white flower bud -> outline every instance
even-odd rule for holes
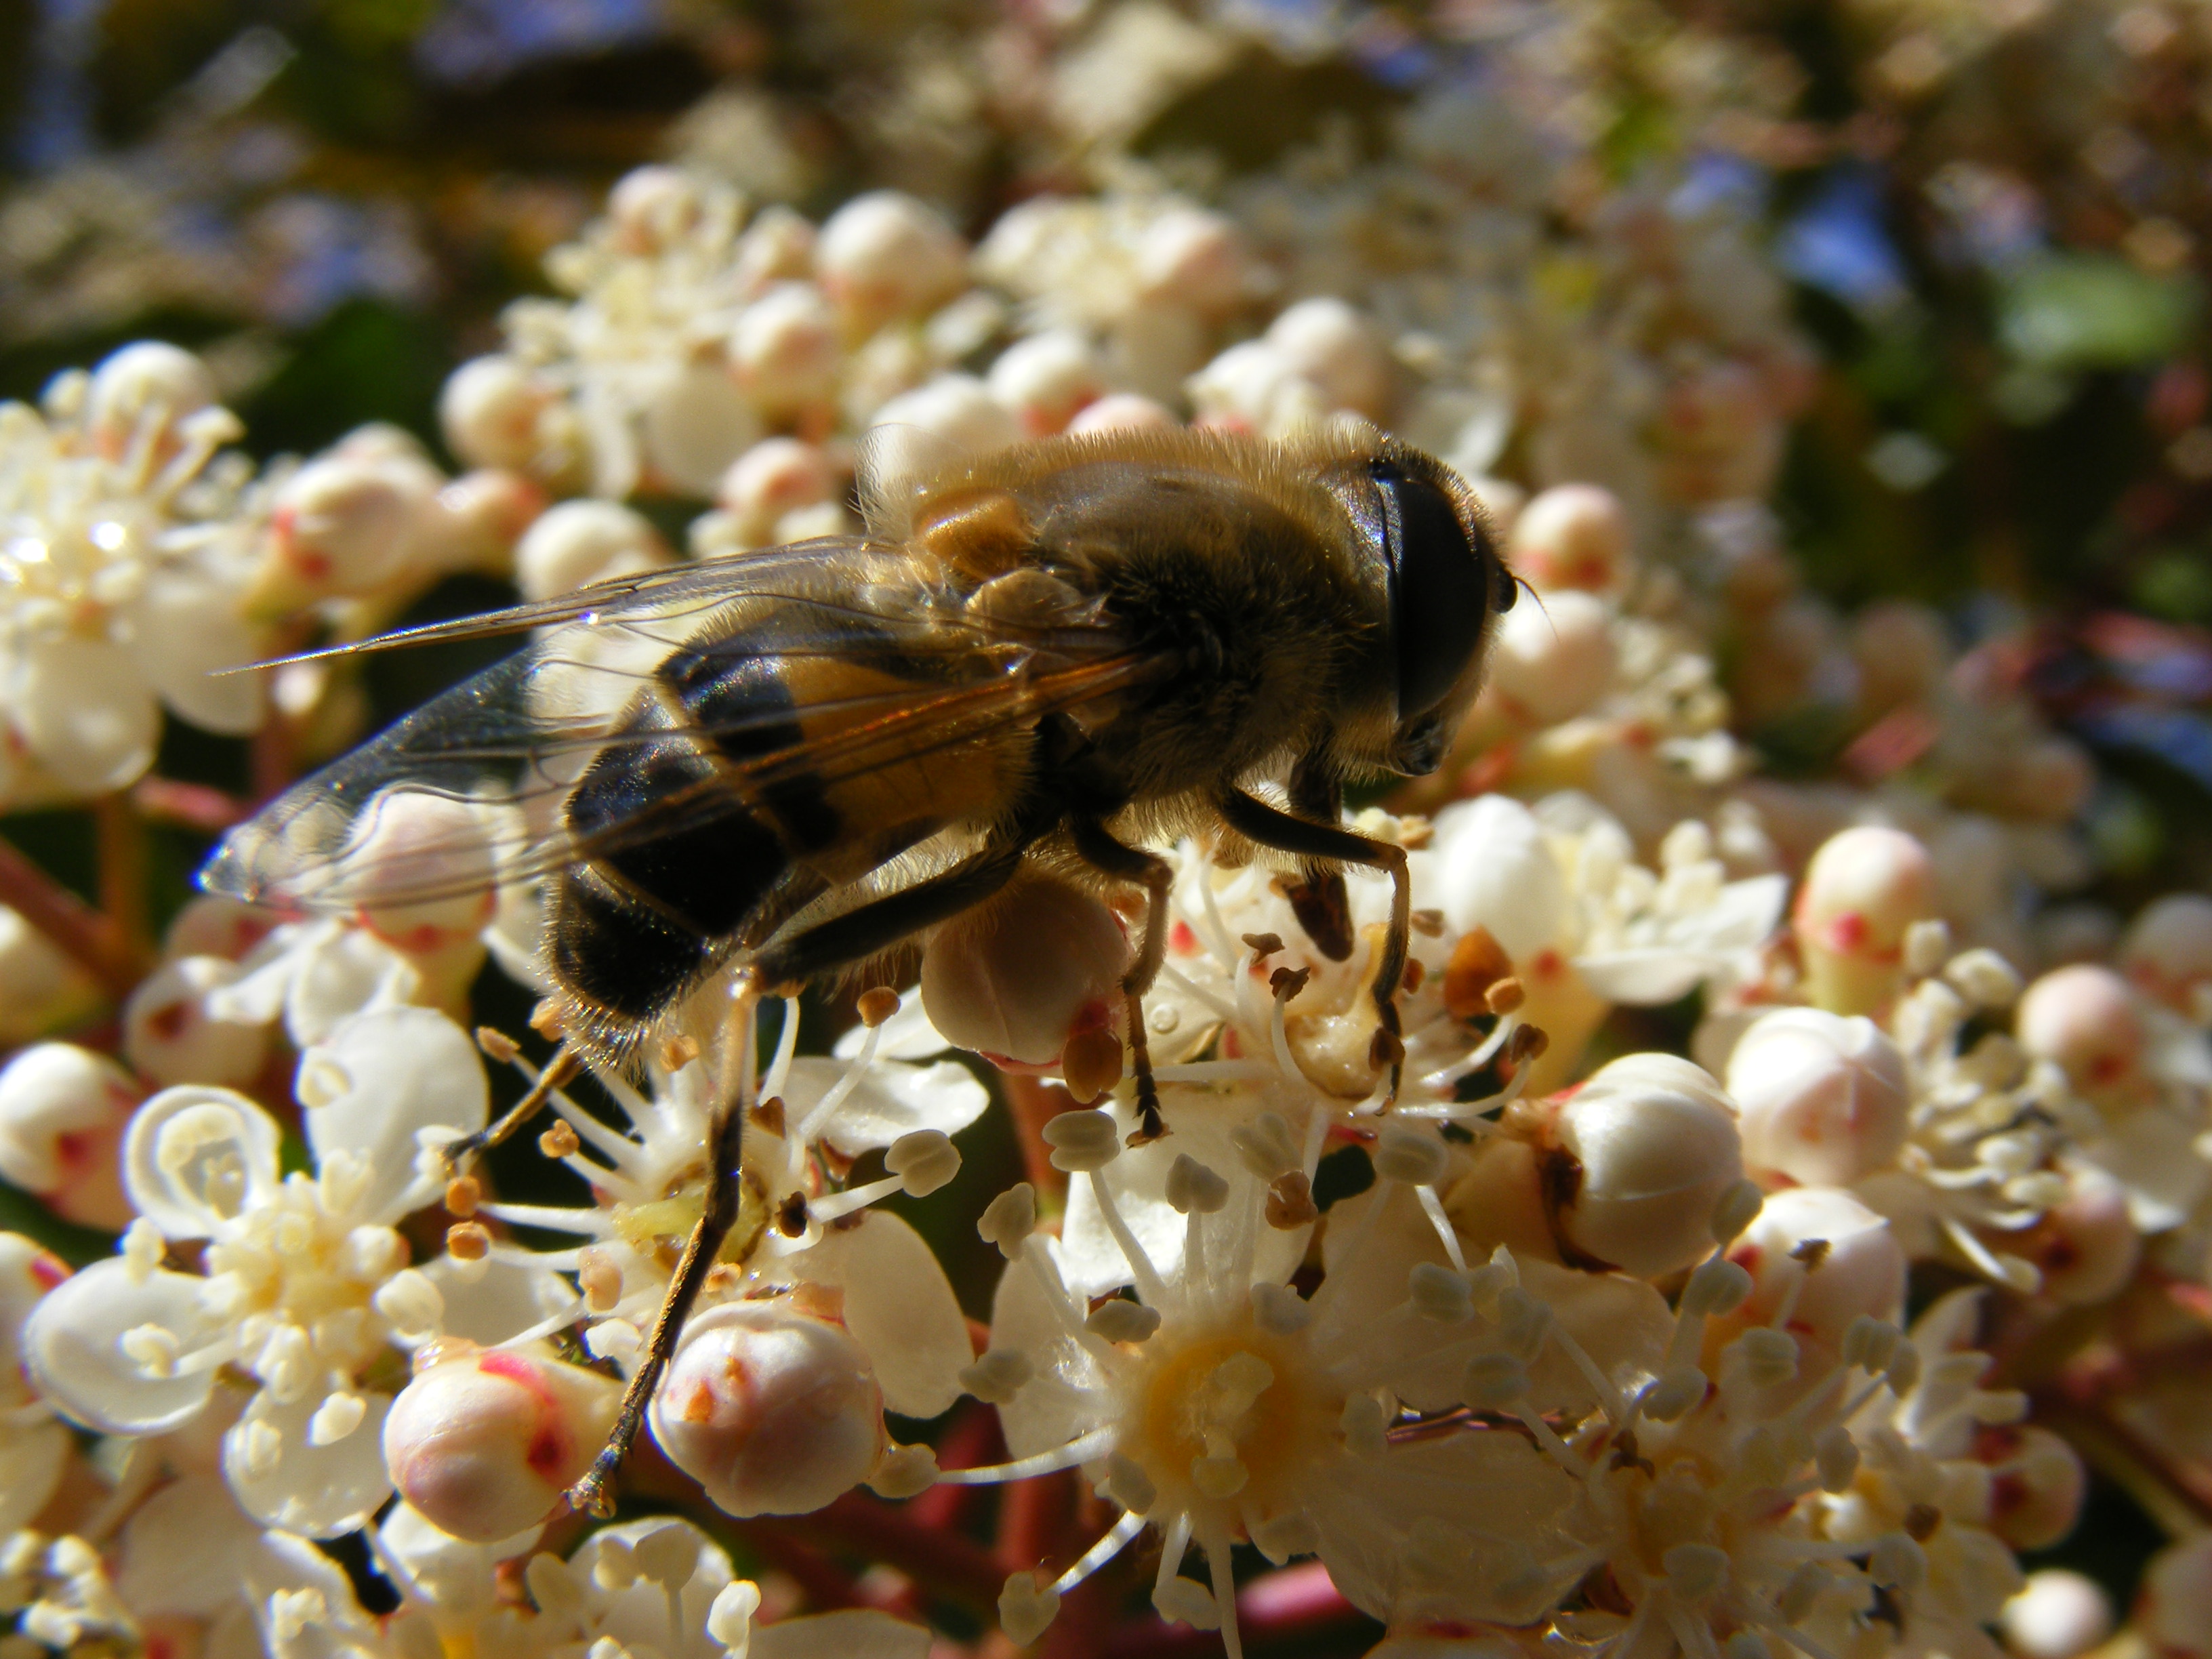
[[[1332,408],[1319,388],[1299,373],[1286,356],[1267,340],[1249,340],[1226,349],[1188,379],[1184,387],[1200,422],[1268,436],[1284,436],[1326,418]]]
[[[161,708],[149,683],[147,665],[131,651],[106,638],[69,633],[35,636],[19,647],[7,713],[15,738],[64,791],[79,795],[105,793],[131,783],[152,764],[161,727]]]
[[[215,1018],[209,1010],[209,994],[239,977],[236,964],[213,957],[187,957],[162,964],[137,986],[125,1006],[124,1052],[137,1071],[164,1085],[192,1082],[228,1085],[246,1084],[260,1073],[270,1039],[265,1027]]]
[[[1121,1011],[1120,985],[1132,957],[1126,933],[1112,911],[1092,895],[1056,879],[1020,881],[994,902],[969,911],[934,932],[925,951],[921,972],[921,998],[930,1021],[949,1042],[974,1051],[1009,1069],[1057,1066],[1073,1035],[1109,1029]]]
[[[2118,952],[2118,967],[2138,988],[2186,1017],[2202,1021],[2206,1016],[2200,991],[2212,985],[2212,895],[2175,892],[2148,904],[2129,928]]]
[[[1656,1277],[1692,1265],[1711,1248],[1710,1223],[1717,1200],[1742,1175],[1736,1122],[1717,1084],[1691,1063],[1667,1054],[1636,1054],[1613,1061],[1557,1108],[1546,1130],[1553,1147],[1579,1164],[1579,1175],[1554,1219],[1559,1232],[1577,1250],[1638,1276]]]
[[[842,1328],[773,1301],[724,1304],[693,1316],[648,1410],[653,1438],[675,1464],[699,1482],[711,1501],[731,1515],[797,1514],[816,1510],[869,1478],[884,1443],[881,1395],[863,1349]]]
[[[962,1163],[960,1153],[943,1131],[922,1128],[902,1135],[886,1152],[884,1162],[889,1173],[902,1178],[902,1189],[908,1196],[921,1198],[944,1187],[957,1176]]]
[[[383,1446],[389,1477],[410,1504],[441,1529],[459,1538],[485,1543],[508,1538],[545,1520],[566,1488],[586,1471],[611,1426],[620,1390],[617,1383],[594,1372],[505,1350],[490,1350],[433,1364],[403,1389],[384,1420]]]
[[[1601,593],[1613,589],[1624,576],[1630,556],[1630,529],[1626,512],[1612,492],[1595,484],[1572,483],[1545,489],[1528,501],[1516,518],[1508,544],[1508,562],[1515,571],[1546,593],[1577,589]]]
[[[2139,1087],[2148,1035],[2127,982],[2110,969],[2095,964],[2076,964],[2056,969],[2035,981],[2021,998],[2014,1024],[2020,1046],[2029,1054],[2059,1065],[2073,1085],[2094,1100],[2108,1101]]]
[[[996,1245],[1009,1260],[1012,1259],[1036,1229],[1037,1220],[1034,1188],[1029,1182],[1019,1182],[999,1194],[985,1209],[977,1224],[977,1233],[985,1242]]]
[[[2109,1596],[2093,1579],[2064,1568],[2049,1568],[2029,1574],[2022,1589],[2006,1601],[1998,1620],[2009,1649],[2021,1659],[2075,1659],[2105,1640],[2113,1627],[2113,1611]]]
[[[496,908],[497,836],[503,826],[498,807],[415,789],[392,788],[372,799],[356,819],[343,858],[361,921],[373,935],[410,957],[423,957],[465,945],[473,950],[478,934],[492,920]],[[384,895],[399,896],[433,886],[447,889],[453,896],[412,902],[386,902]]]
[[[1547,596],[1543,605],[1518,605],[1501,619],[1489,654],[1491,689],[1528,720],[1538,726],[1559,725],[1592,708],[1613,686],[1617,661],[1610,606],[1593,596],[1571,590]]]
[[[644,401],[640,425],[642,453],[652,471],[652,483],[666,490],[702,498],[709,496],[730,465],[763,436],[761,417],[721,362],[701,359],[674,368]]]
[[[2131,1279],[2142,1253],[2142,1239],[2130,1215],[2126,1188],[2117,1179],[2095,1165],[2084,1163],[2068,1166],[2063,1177],[2063,1194],[2033,1228],[2008,1237],[2008,1246],[2041,1272],[2043,1292],[2061,1303],[2079,1306],[2093,1305],[2115,1295]]]
[[[1103,389],[1103,369],[1085,337],[1070,330],[1053,330],[1015,342],[997,358],[988,372],[988,384],[992,395],[1014,414],[1026,436],[1041,437],[1060,434],[1083,407],[1096,398]]]
[[[2179,1659],[2212,1659],[2212,1534],[2202,1534],[2169,1547],[2153,1557],[2145,1573],[2134,1621],[2136,1630],[2160,1656]]]
[[[1808,865],[1792,916],[1805,967],[1807,988],[1815,1005],[1835,1014],[1872,1014],[1888,1003],[1903,981],[1902,954],[1906,932],[1913,923],[1933,916],[1936,909],[1934,865],[1926,849],[1908,834],[1879,826],[1859,826],[1839,832],[1821,846]]]
[[[1054,1168],[1073,1174],[1094,1172],[1112,1162],[1121,1152],[1120,1132],[1113,1119],[1102,1110],[1079,1110],[1060,1113],[1046,1122],[1041,1133],[1050,1150],[1049,1159]]]
[[[1170,428],[1181,424],[1170,410],[1151,398],[1131,392],[1111,392],[1085,405],[1069,422],[1066,431],[1075,434]]]
[[[57,1214],[78,1224],[119,1231],[135,1212],[120,1187],[118,1153],[125,1125],[137,1102],[139,1091],[126,1073],[106,1058],[70,1044],[47,1042],[23,1049],[0,1071],[0,1178],[41,1198]]]
[[[517,359],[496,355],[476,358],[461,365],[446,381],[439,399],[440,428],[451,451],[471,466],[530,471],[541,458],[540,420],[555,394]]]
[[[716,491],[717,504],[730,516],[738,541],[748,545],[762,545],[775,538],[775,526],[793,513],[838,501],[842,495],[840,472],[821,447],[789,437],[769,437],[748,450],[733,463]]]
[[[1016,418],[992,396],[981,380],[965,374],[945,374],[886,401],[871,419],[869,454],[877,488],[896,497],[916,482],[934,473],[947,453],[962,459],[976,459],[1019,441],[1021,432]],[[922,437],[902,430],[911,428]]]
[[[779,415],[825,402],[834,394],[842,355],[836,318],[821,289],[811,283],[787,282],[775,284],[739,313],[732,327],[727,354],[738,385],[766,411]]]
[[[356,596],[368,593],[399,577],[408,568],[416,538],[442,482],[434,469],[415,454],[338,450],[306,464],[285,483],[274,499],[270,522],[271,562],[254,596],[254,607],[264,611],[290,610],[331,595]]]
[[[1888,1221],[1842,1188],[1790,1188],[1769,1196],[1759,1215],[1729,1253],[1731,1260],[1747,1269],[1753,1279],[1753,1293],[1741,1312],[1747,1322],[1765,1324],[1788,1304],[1787,1330],[1839,1355],[1848,1334],[1860,1319],[1893,1322],[1902,1314],[1908,1263]]]
[[[1903,1056],[1893,1040],[1863,1016],[1845,1018],[1815,1009],[1792,1008],[1763,1015],[1746,1030],[1729,1057],[1726,1087],[1740,1109],[1744,1162],[1755,1172],[1771,1172],[1808,1185],[1847,1185],[1890,1164],[1905,1141],[1909,1102]]]
[[[1220,214],[1203,210],[1176,208],[1160,216],[1143,233],[1137,249],[1136,272],[1139,292],[1151,299],[1182,307],[1207,318],[1221,316],[1237,308],[1247,298],[1249,257],[1236,224]]]
[[[958,236],[932,210],[908,194],[886,190],[866,193],[849,201],[823,223],[815,248],[816,271],[823,290],[846,319],[850,333],[862,337],[891,319],[918,317],[957,291],[965,278],[966,248]]]
[[[111,460],[123,457],[142,423],[151,422],[157,437],[152,453],[159,460],[174,451],[174,428],[187,416],[215,403],[215,381],[204,364],[194,354],[161,341],[139,341],[119,349],[100,362],[91,374],[86,408],[87,428],[96,453]]]
[[[1340,298],[1317,297],[1296,303],[1279,314],[1266,332],[1265,340],[1294,373],[1319,388],[1331,410],[1352,410],[1378,422],[1386,416],[1391,399],[1392,375],[1389,355],[1372,323]]]
[[[645,258],[664,252],[682,240],[698,223],[703,206],[700,185],[678,169],[659,164],[635,168],[615,183],[606,202],[607,222],[616,246],[625,254]]]
[[[525,600],[538,601],[569,592],[592,584],[665,566],[672,557],[647,520],[615,502],[586,499],[560,503],[543,513],[522,536],[514,553],[515,581]]]
[[[1987,1524],[1991,1531],[2015,1550],[2041,1549],[2058,1542],[2074,1530],[2087,1490],[2087,1474],[2078,1453],[2061,1437],[2041,1426],[1999,1420],[2001,1414],[1978,1410],[1976,1416],[1988,1425],[1976,1438],[1972,1455],[1990,1465],[1998,1478],[1994,1483]],[[2025,1415],[2025,1401],[2014,1401],[2018,1414]]]

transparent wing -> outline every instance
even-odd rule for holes
[[[227,837],[200,875],[204,887],[252,902],[310,909],[408,906],[473,894],[742,811],[739,797],[800,775],[827,783],[927,756],[1130,690],[1165,672],[1090,611],[1027,625],[969,614],[970,592],[880,544],[840,538],[662,572],[550,602],[393,636],[372,646],[540,627],[551,630],[513,656],[428,703],[373,740],[291,788]],[[691,716],[690,730],[729,755],[710,778],[651,791],[579,833],[562,810],[576,781],[598,757],[624,746],[668,744],[669,730],[637,725],[641,700],[672,695],[659,670],[679,652],[708,674],[733,663],[768,665],[794,701]],[[896,675],[812,672],[890,660]]]

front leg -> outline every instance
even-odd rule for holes
[[[1373,992],[1380,1020],[1373,1055],[1377,1065],[1388,1064],[1390,1073],[1389,1099],[1395,1103],[1402,1080],[1404,1047],[1395,999],[1407,959],[1411,926],[1410,873],[1405,850],[1395,844],[1364,836],[1335,825],[1322,826],[1281,811],[1237,790],[1226,790],[1216,803],[1229,825],[1252,842],[1277,851],[1382,870],[1391,875],[1394,889],[1389,924],[1375,978]]]
[[[1173,876],[1172,866],[1157,854],[1124,845],[1095,822],[1079,818],[1071,824],[1071,836],[1079,856],[1105,874],[1144,885],[1147,892],[1147,916],[1136,957],[1122,982],[1139,1122],[1138,1139],[1143,1142],[1158,1139],[1165,1133],[1151,1063],[1142,998],[1156,977],[1164,957],[1168,927],[1167,911]]]
[[[1298,922],[1326,958],[1340,962],[1350,959],[1354,943],[1346,888],[1340,870],[1323,869],[1310,864],[1298,880],[1285,884],[1285,893]],[[1316,748],[1300,760],[1291,774],[1288,788],[1291,812],[1301,820],[1333,827],[1340,824],[1342,814],[1342,781],[1323,750]]]

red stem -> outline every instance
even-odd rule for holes
[[[150,775],[140,781],[130,792],[132,803],[147,819],[173,824],[205,834],[219,834],[240,822],[251,809],[235,797],[213,787]]]
[[[89,974],[118,1001],[127,996],[148,966],[118,926],[69,891],[8,842],[0,838],[0,898]]]
[[[1005,1578],[990,1551],[957,1534],[933,1530],[917,1525],[903,1510],[858,1492],[849,1492],[823,1510],[783,1523],[788,1530],[804,1533],[827,1545],[898,1568],[917,1580],[931,1595],[994,1609]]]
[[[972,1468],[1001,1460],[1005,1451],[995,1411],[969,1399],[947,1430],[937,1451],[941,1467],[951,1468]],[[929,1488],[906,1505],[906,1515],[915,1524],[931,1530],[959,1530],[985,1490],[981,1486],[944,1484]]]
[[[781,1521],[738,1522],[733,1529],[765,1563],[787,1575],[799,1586],[811,1611],[830,1611],[871,1605],[845,1571],[813,1547],[790,1536]]]
[[[1041,1211],[1056,1214],[1065,1197],[1067,1176],[1049,1163],[1049,1149],[1042,1139],[1042,1127],[1049,1119],[1073,1108],[1073,1101],[1064,1087],[1030,1075],[1007,1074],[1003,1079],[1024,1162],[1025,1176],[1038,1194]]]

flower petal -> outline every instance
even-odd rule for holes
[[[392,1492],[381,1446],[382,1423],[392,1405],[391,1396],[369,1391],[362,1395],[367,1414],[344,1437],[325,1446],[312,1444],[308,1425],[324,1401],[316,1395],[279,1404],[265,1390],[257,1395],[223,1439],[222,1465],[225,1479],[243,1510],[264,1525],[312,1538],[335,1537],[363,1527]]]
[[[941,1060],[924,1066],[878,1060],[832,1115],[821,1136],[847,1157],[887,1147],[903,1134],[925,1128],[951,1134],[974,1122],[988,1108],[989,1094],[971,1073],[955,1060]],[[792,1122],[803,1121],[810,1110],[850,1068],[842,1061],[803,1057],[793,1060],[785,1091],[787,1116]]]
[[[975,1358],[965,1320],[943,1268],[923,1238],[897,1214],[878,1209],[864,1212],[858,1227],[829,1229],[817,1244],[784,1262],[784,1268],[843,1291],[842,1316],[847,1329],[867,1353],[888,1409],[903,1415],[927,1419],[950,1408],[962,1391],[957,1374]]]
[[[131,1119],[122,1152],[125,1190],[138,1212],[172,1241],[212,1237],[246,1209],[270,1202],[278,1188],[281,1128],[257,1103],[234,1090],[189,1083],[162,1091],[143,1103]]]
[[[116,1589],[138,1615],[210,1619],[238,1596],[244,1561],[260,1544],[261,1528],[239,1508],[221,1481],[211,1474],[191,1474],[155,1492],[133,1515],[122,1533]]]
[[[212,1367],[163,1377],[152,1375],[120,1345],[125,1334],[151,1324],[173,1334],[180,1354],[203,1347],[220,1334],[203,1310],[201,1279],[160,1270],[138,1277],[127,1261],[117,1257],[92,1264],[58,1286],[38,1305],[24,1328],[25,1364],[39,1389],[70,1417],[104,1433],[153,1435],[177,1428],[202,1410],[216,1382]]]
[[[439,1129],[456,1137],[482,1128],[489,1120],[489,1087],[476,1046],[456,1024],[435,1010],[403,1006],[362,1014],[340,1025],[325,1042],[310,1048],[301,1060],[295,1087],[303,1107],[306,1133],[319,1162],[341,1151],[362,1162],[373,1177],[356,1206],[356,1220],[386,1224],[432,1200],[442,1188],[445,1176],[436,1160],[422,1156],[422,1132]]]

